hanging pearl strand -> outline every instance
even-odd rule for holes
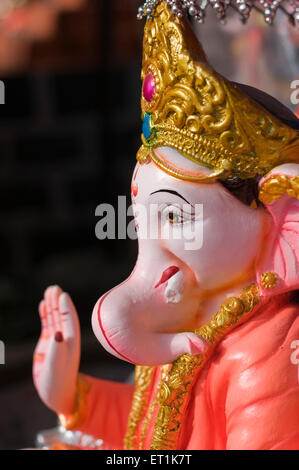
[[[239,13],[241,21],[245,23],[249,18],[253,8],[264,15],[265,23],[272,25],[278,9],[280,9],[288,16],[291,23],[299,29],[299,0],[165,0],[170,7],[172,11],[178,18],[182,18],[184,11],[198,22],[203,24],[206,14],[206,10],[208,6],[212,7],[221,23],[225,23],[227,10],[230,6]],[[137,17],[139,19],[145,18],[151,19],[154,8],[161,0],[146,0],[144,4],[139,7]]]
[[[289,2],[295,10],[294,11],[292,15],[293,23],[299,30],[299,2],[294,0],[289,0]]]

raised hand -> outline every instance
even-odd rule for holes
[[[44,297],[39,306],[39,311],[42,327],[41,335],[34,353],[33,366],[33,378],[35,386],[42,401],[51,409],[57,413],[69,414],[74,411],[76,392],[76,385],[78,374],[80,358],[80,326],[76,310],[72,301],[69,295],[61,290],[59,286],[51,286],[45,292]]]

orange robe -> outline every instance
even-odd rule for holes
[[[206,450],[245,449],[299,449],[299,398],[298,365],[291,363],[291,354],[295,352],[291,347],[292,342],[299,339],[299,304],[294,303],[291,293],[274,297],[263,307],[258,308],[254,316],[231,332],[221,341],[199,374],[191,393],[190,400],[182,420],[178,449],[183,450],[199,449]],[[106,449],[122,449],[134,389],[133,385],[118,384],[86,377],[92,386],[88,395],[88,414],[80,430],[104,440]],[[148,410],[155,396],[160,368],[157,367],[153,376],[147,406]],[[149,449],[152,437],[156,410],[150,423],[145,437],[144,448]]]

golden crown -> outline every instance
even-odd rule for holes
[[[138,152],[137,157],[140,164],[151,159],[164,170],[176,177],[194,181],[202,181],[217,178],[237,177],[246,179],[265,174],[279,164],[290,162],[299,162],[299,132],[285,124],[240,90],[236,84],[230,82],[212,69],[186,17],[180,18],[173,13],[170,7],[164,0],[155,5],[151,18],[147,20],[144,31],[142,76],[143,84],[141,103],[143,123],[142,146]],[[188,159],[213,170],[212,176],[207,177],[187,175],[161,160],[154,148],[168,146],[177,150]]]

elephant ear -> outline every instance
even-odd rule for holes
[[[299,164],[286,164],[275,168],[264,178],[260,182],[260,198],[264,203],[272,218],[272,225],[270,233],[267,238],[267,243],[260,263],[258,267],[257,276],[258,284],[260,288],[260,293],[265,296],[290,291],[299,288],[299,175]]]

